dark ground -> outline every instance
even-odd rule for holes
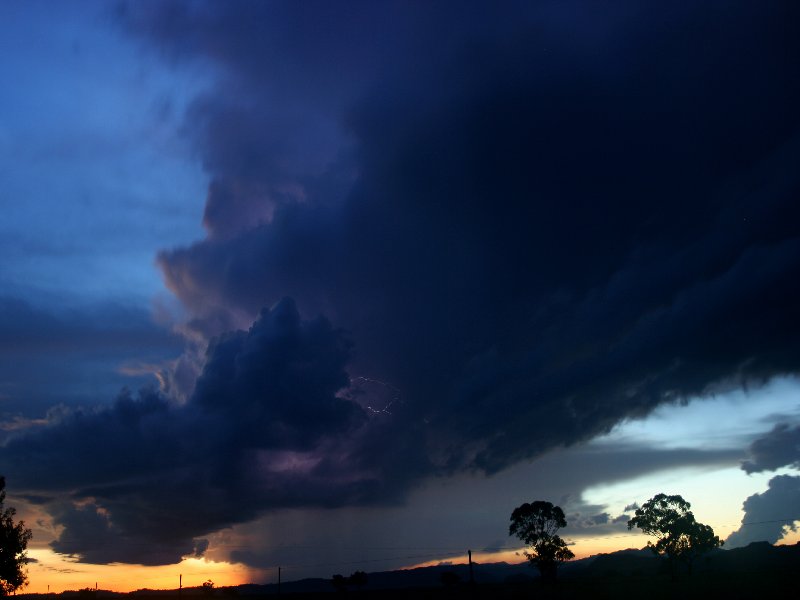
[[[469,584],[469,571],[467,565],[445,565],[410,570],[369,573],[367,583],[361,590],[352,585],[345,591],[337,591],[328,579],[310,579],[283,583],[279,596],[299,600],[322,598],[359,600],[384,599],[394,600],[519,599],[567,600],[588,598],[601,600],[632,599],[655,600],[712,599],[739,600],[783,598],[800,598],[800,544],[789,546],[772,546],[766,543],[755,543],[745,548],[716,551],[696,561],[692,574],[682,571],[673,580],[664,561],[653,556],[649,550],[628,550],[596,556],[562,565],[557,583],[549,584],[539,581],[536,570],[525,564],[511,565],[504,563],[474,565],[475,584]],[[278,598],[278,585],[243,585],[238,587],[217,589],[211,595],[198,588],[182,589],[181,600],[256,600]],[[86,590],[59,594],[59,600],[178,600],[178,591],[140,590],[129,594]],[[461,580],[450,586],[441,584],[444,571]],[[44,600],[57,595],[19,594],[29,600]]]

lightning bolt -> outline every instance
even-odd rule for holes
[[[392,415],[391,409],[394,404],[402,402],[400,390],[391,384],[387,382],[377,379],[363,376],[359,376],[350,379],[350,383],[351,387],[355,387],[361,384],[372,384],[380,386],[391,392],[391,397],[383,408],[376,408],[371,405],[365,407],[374,414],[383,414]]]

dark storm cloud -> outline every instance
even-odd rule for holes
[[[787,475],[773,477],[769,482],[768,489],[760,494],[755,494],[746,499],[743,505],[744,515],[741,528],[730,535],[725,542],[726,546],[731,548],[745,546],[752,542],[765,541],[773,543],[782,538],[786,529],[796,530],[796,521],[800,521],[800,477]]]
[[[148,535],[122,530],[112,525],[106,512],[98,510],[98,506],[92,503],[76,506],[70,503],[54,505],[50,508],[54,524],[63,527],[63,531],[57,540],[51,543],[51,547],[57,552],[77,557],[82,561],[96,564],[123,563],[133,563],[147,565],[155,565],[176,563],[184,556],[202,556],[208,544],[206,539],[191,541],[163,539],[156,542]]]
[[[433,479],[410,496],[404,506],[382,506],[367,510],[344,507],[333,513],[323,510],[289,510],[271,511],[256,522],[233,528],[232,539],[251,541],[246,550],[234,549],[227,555],[232,560],[259,568],[308,563],[308,546],[326,547],[326,562],[346,563],[363,560],[364,548],[380,549],[388,556],[398,556],[387,550],[386,532],[391,532],[392,546],[419,546],[421,540],[446,540],[451,549],[494,547],[499,533],[507,532],[509,515],[514,507],[533,498],[550,498],[566,511],[568,526],[564,530],[564,539],[628,535],[627,522],[633,515],[622,515],[603,525],[597,524],[607,507],[583,501],[583,490],[683,467],[735,467],[743,455],[739,448],[725,450],[661,449],[625,444],[602,444],[592,443],[551,452],[532,462],[519,464],[491,478],[483,478],[476,474],[461,473],[445,483]],[[396,560],[385,568],[403,567],[408,561]],[[513,541],[506,537],[503,546],[513,545]],[[297,547],[290,547],[283,540],[291,540]]]
[[[3,469],[17,490],[34,492],[63,530],[52,548],[88,562],[133,562],[153,565],[180,561],[181,556],[202,551],[198,536],[254,518],[265,508],[296,506],[336,506],[390,501],[398,487],[405,487],[404,468],[419,472],[414,450],[384,443],[396,435],[397,420],[389,421],[383,415],[368,413],[358,404],[336,394],[350,383],[344,368],[351,344],[323,318],[303,322],[291,301],[285,299],[271,310],[264,310],[248,332],[232,332],[213,341],[209,348],[206,364],[192,397],[184,404],[173,404],[155,390],[121,394],[111,406],[87,410],[64,410],[51,416],[49,425],[13,436],[0,451]],[[400,483],[385,482],[381,462],[391,466]],[[402,451],[399,459],[392,456],[398,447]]]
[[[798,55],[796,4],[780,3],[767,10],[746,2],[642,9],[638,3],[620,3],[602,15],[588,3],[544,3],[500,11],[472,3],[455,15],[443,5],[357,4],[344,15],[292,5],[252,3],[130,10],[126,23],[175,60],[211,60],[220,75],[220,88],[198,100],[185,122],[212,178],[205,217],[209,239],[163,253],[159,259],[169,285],[196,317],[191,326],[207,335],[288,294],[306,315],[321,312],[353,334],[353,372],[383,379],[402,390],[410,408],[437,433],[427,441],[432,459],[443,469],[477,468],[492,472],[559,445],[588,439],[627,416],[644,414],[658,404],[704,393],[721,380],[733,384],[796,371],[800,256],[797,159],[800,154],[800,87],[791,57]],[[317,138],[291,120],[299,115],[323,124],[313,161],[301,157]]]
[[[792,466],[800,468],[800,425],[791,426],[787,423],[779,423],[768,433],[752,442],[749,448],[750,459],[743,462],[742,467],[748,474],[768,470],[775,470],[784,466]]]
[[[567,522],[567,527],[564,533],[571,533],[597,530],[597,528],[606,529],[604,526],[612,523],[612,518],[610,514],[603,511],[604,506],[587,504],[581,501],[569,503],[571,510],[566,516]]]
[[[563,532],[569,535],[604,536],[627,531],[627,522],[632,516],[624,514],[614,516],[604,510],[606,506],[589,504],[580,498],[574,499],[570,497],[562,498],[562,503],[570,508],[567,517],[567,526]],[[613,471],[607,465],[603,465],[600,469],[611,471],[603,478],[598,480],[604,483],[614,479]],[[719,457],[708,456],[704,459],[710,462],[719,461]],[[658,468],[650,455],[648,462],[652,461],[653,467]],[[652,472],[651,470],[642,468],[641,472]],[[673,458],[678,458],[679,453]],[[613,456],[613,450],[609,456]]]
[[[743,505],[745,514],[742,520],[742,526],[728,537],[726,544],[731,547],[744,546],[752,542],[761,541],[775,542],[782,538],[786,529],[796,530],[796,522],[800,520],[800,476],[781,475],[770,479],[767,490],[760,494],[755,494],[746,499]],[[800,467],[800,426],[783,422],[775,425],[771,431],[753,441],[748,448],[749,459],[741,462],[741,468],[749,474],[766,471],[773,471],[782,467]]]
[[[60,517],[68,532],[81,519],[91,521],[97,534],[157,540],[170,533],[170,557],[192,548],[195,538],[273,507],[396,502],[425,476],[472,470],[495,472],[548,450],[589,439],[627,417],[642,415],[661,403],[704,393],[721,382],[742,383],[798,370],[800,240],[799,231],[800,86],[794,57],[800,55],[798,4],[735,2],[649,7],[631,1],[600,8],[588,2],[518,3],[497,10],[484,3],[352,3],[136,3],[119,11],[123,24],[170,59],[212,65],[218,85],[194,101],[183,128],[199,153],[211,180],[204,218],[209,237],[191,246],[167,250],[158,259],[168,284],[192,314],[186,330],[211,343],[193,393],[191,359],[181,363],[185,404],[174,404],[154,393],[121,398],[107,411],[68,414],[48,428],[11,441],[0,454],[25,490],[73,493],[84,504]],[[398,390],[400,401],[376,413],[374,397],[349,390],[345,369]],[[303,322],[290,300],[262,313],[249,332],[225,333],[250,324],[261,308],[293,297],[301,314],[328,317]],[[86,544],[74,532],[61,538],[62,550],[86,557]]]
[[[147,310],[113,303],[98,303],[86,306],[37,306],[18,298],[0,297],[0,427],[18,420],[42,418],[53,404],[95,403],[99,399],[113,395],[124,385],[142,385],[148,376],[151,380],[155,366],[148,370],[147,365],[156,365],[180,352],[184,344],[180,337],[155,323]]]

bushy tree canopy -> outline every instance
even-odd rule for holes
[[[30,529],[25,528],[23,521],[13,522],[17,511],[12,507],[4,508],[3,504],[6,496],[5,489],[5,478],[0,475],[0,596],[7,595],[13,592],[27,584],[27,577],[23,568],[27,563],[26,548],[32,534]]]
[[[646,502],[641,508],[637,509],[633,518],[628,521],[628,529],[638,527],[645,533],[656,537],[655,543],[648,541],[648,545],[658,554],[667,556],[670,561],[680,560],[691,570],[692,563],[697,556],[724,545],[710,526],[697,522],[690,509],[691,505],[679,495],[667,495],[662,493],[655,496]]]
[[[545,501],[536,501],[532,503],[526,503],[514,509],[511,516],[511,524],[509,528],[509,535],[515,535],[530,547],[525,554],[529,561],[539,569],[543,579],[555,580],[558,565],[574,557],[574,553],[568,548],[566,542],[556,533],[559,529],[565,527],[567,523],[562,508]]]

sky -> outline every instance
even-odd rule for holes
[[[0,156],[0,472],[7,480],[8,501],[32,529],[28,592],[93,587],[121,590],[199,585],[273,582],[281,565],[284,580],[463,560],[469,548],[478,560],[522,561],[519,542],[508,536],[509,515],[521,503],[544,499],[562,506],[569,522],[563,533],[578,557],[646,544],[625,526],[634,509],[659,492],[682,495],[731,549],[755,541],[796,543],[800,501],[800,169],[800,7],[795,2],[599,3],[584,1],[482,2],[28,1],[0,2]]]

